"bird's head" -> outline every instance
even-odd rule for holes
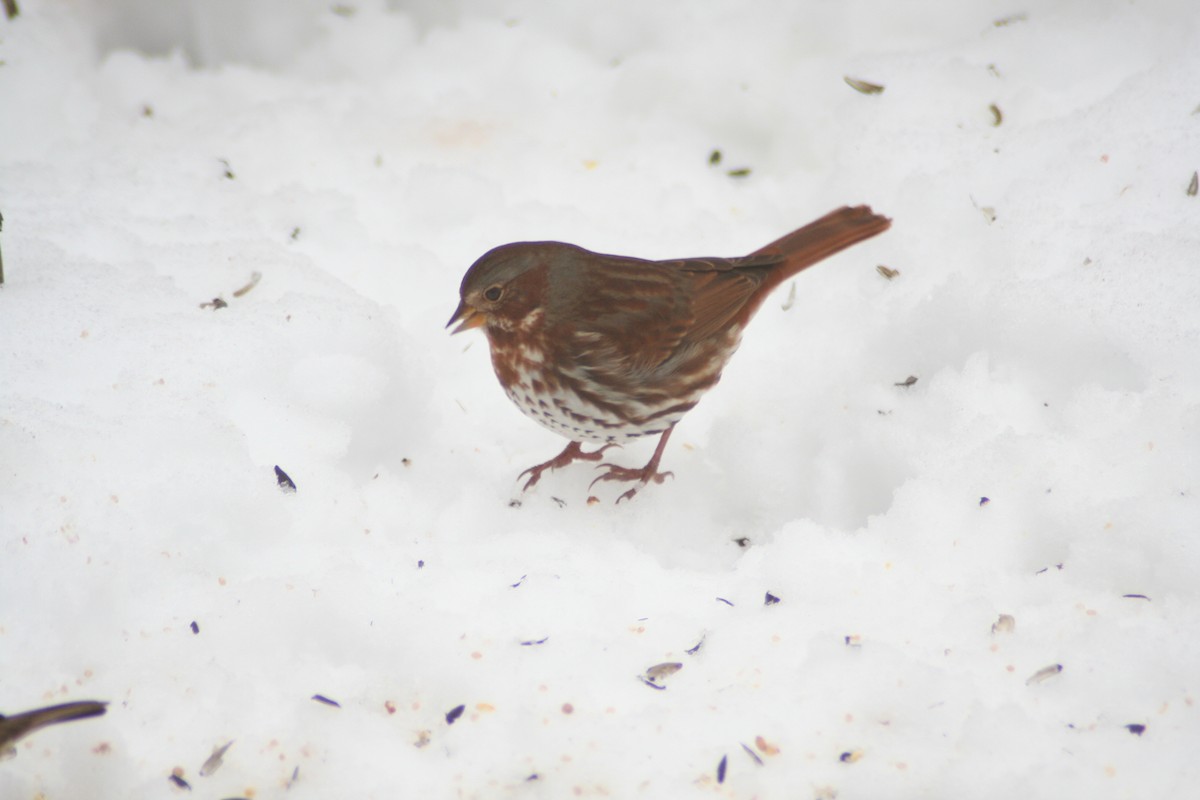
[[[567,253],[574,255],[580,248],[555,242],[518,242],[497,247],[483,255],[469,268],[460,286],[460,303],[446,327],[457,324],[452,334],[483,326],[492,331],[507,331],[515,328],[541,307],[545,299],[551,265]]]

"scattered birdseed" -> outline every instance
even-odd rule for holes
[[[796,296],[796,284],[793,280],[790,285],[788,295],[781,307],[783,311],[788,311],[794,304]]]
[[[1011,15],[994,20],[993,25],[996,27],[1002,27],[1006,26],[1027,20],[1027,14],[1023,13],[1015,13]]]
[[[1053,664],[1039,670],[1035,673],[1026,681],[1026,685],[1031,685],[1043,682],[1050,678],[1055,676],[1063,671],[1063,664]]]
[[[770,743],[761,736],[756,736],[755,743],[757,749],[765,755],[770,756],[778,755],[780,751],[778,747]]]
[[[646,669],[645,676],[651,681],[659,681],[677,672],[683,668],[683,664],[679,662],[664,662]]]
[[[293,480],[276,464],[274,470],[279,488],[285,493],[292,493],[296,491],[297,487]]]
[[[199,776],[206,777],[212,775],[219,769],[223,762],[224,753],[234,744],[232,739],[224,745],[214,748],[210,756],[199,769]]]
[[[845,82],[852,88],[861,93],[870,95],[881,94],[884,90],[885,86],[845,76],[844,77]]]
[[[258,284],[262,277],[260,272],[254,271],[248,283],[233,292],[234,298],[239,298],[243,296],[253,289]]]

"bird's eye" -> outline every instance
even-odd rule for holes
[[[484,298],[490,302],[495,302],[499,300],[502,294],[502,290],[500,286],[493,286],[484,291]]]

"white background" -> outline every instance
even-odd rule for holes
[[[177,769],[198,797],[1174,798],[1196,791],[1200,740],[1200,200],[1185,191],[1200,162],[1200,12],[1193,2],[605,2],[125,2],[21,0],[22,16],[0,24],[0,240],[7,282],[0,291],[0,712],[93,697],[111,702],[107,716],[39,732],[0,765],[0,798],[184,797],[167,779]],[[510,405],[492,376],[482,335],[444,332],[463,272],[480,253],[509,240],[560,239],[601,251],[655,258],[744,254],[837,206],[859,202],[894,218],[893,230],[805,273],[765,303],[720,385],[679,425],[662,463],[676,477],[616,507],[619,485],[599,485],[589,506],[590,464],[559,471],[521,498],[516,474],[564,446]],[[637,680],[648,666],[683,662],[659,692]],[[202,778],[199,765],[230,739],[222,768]],[[649,458],[649,442],[614,454],[631,467]],[[849,88],[846,75],[886,87],[871,97]],[[275,464],[296,480],[295,495],[276,488]],[[1001,613],[1016,619],[1013,632],[991,632]],[[1028,685],[1031,675],[1058,663],[1062,673]]]

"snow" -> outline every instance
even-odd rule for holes
[[[1200,587],[1200,199],[1186,192],[1200,155],[1200,11],[1190,2],[771,3],[214,2],[20,0],[21,16],[0,24],[0,254],[0,711],[92,698],[111,702],[106,716],[37,732],[0,766],[0,798],[185,796],[167,777],[176,769],[198,797],[315,797],[1188,797],[1199,780]],[[555,472],[524,497],[515,476],[565,444],[521,415],[494,380],[481,334],[447,335],[460,277],[476,256],[505,241],[548,238],[645,258],[743,254],[839,205],[865,202],[895,219],[892,230],[806,273],[764,305],[719,386],[678,426],[663,460],[675,478],[614,506],[622,487],[599,484],[589,505],[589,464]],[[684,664],[655,689],[637,678],[664,661]],[[641,466],[651,442],[616,451],[618,463]],[[219,770],[201,777],[204,760],[232,739]],[[884,85],[878,96],[853,91],[845,76]],[[276,486],[276,464],[297,483],[293,494]]]

